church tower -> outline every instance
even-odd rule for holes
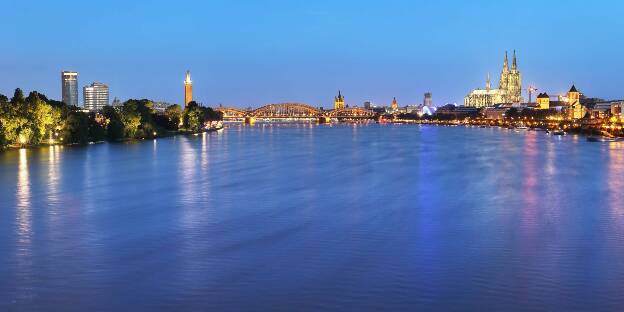
[[[574,84],[573,84],[567,95],[569,108],[568,109],[568,117],[571,119],[579,119],[584,117],[585,113],[585,109],[580,102],[581,94],[576,88]]]
[[[339,90],[338,96],[334,98],[334,109],[343,109],[345,108],[345,104],[344,97],[342,96],[340,91]]]
[[[509,71],[509,67],[507,51],[506,50],[504,60],[503,69],[501,72],[499,84],[499,89],[502,90],[506,91],[508,88],[509,80],[509,76],[510,72]]]
[[[521,89],[522,88],[521,83],[521,74],[518,68],[517,64],[516,53],[514,49],[513,56],[512,67],[508,77],[507,87],[508,101],[514,103],[518,103],[522,102]]]
[[[391,105],[391,109],[394,111],[397,111],[398,109],[398,103],[396,99],[396,97],[394,97]]]
[[[188,105],[189,102],[193,101],[192,92],[192,83],[189,70],[187,70],[185,79],[184,84],[184,106]]]

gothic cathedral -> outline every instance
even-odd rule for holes
[[[508,103],[517,104],[523,101],[522,94],[522,81],[521,74],[518,68],[516,54],[514,50],[511,69],[510,70],[507,52],[506,51],[502,70],[500,76],[499,85],[499,89],[491,89],[490,81],[488,76],[485,89],[474,89],[464,100],[464,105],[471,107],[486,107],[504,103]]]

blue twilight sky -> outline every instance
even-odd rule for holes
[[[542,1],[534,0],[512,1],[421,1],[415,0],[355,1],[284,1],[270,0],[146,1],[0,0],[0,93],[11,95],[15,87],[43,92],[53,98],[60,99],[60,71],[65,69],[78,70],[80,87],[95,81],[107,83],[111,89],[111,99],[146,98],[177,103],[183,102],[183,80],[186,69],[191,69],[196,100],[205,104],[247,107],[286,101],[298,101],[329,108],[338,89],[342,90],[349,105],[361,105],[366,99],[378,104],[388,104],[395,95],[401,105],[421,103],[424,91],[432,91],[435,105],[453,102],[461,103],[469,90],[483,85],[489,71],[496,86],[505,50],[516,49],[525,87],[530,83],[552,95],[566,91],[573,81],[585,95],[607,98],[624,98],[624,3],[620,1]]]

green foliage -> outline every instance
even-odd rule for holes
[[[184,110],[182,118],[183,122],[183,127],[188,130],[194,132],[198,132],[202,130],[204,126],[207,121],[211,121],[222,120],[222,113],[214,111],[212,108],[208,108],[200,106],[194,101],[190,101],[186,106]]]
[[[106,136],[108,140],[113,141],[117,141],[123,139],[124,135],[124,126],[121,119],[119,112],[116,108],[109,106],[105,106],[102,110],[101,115],[107,120],[106,131]]]
[[[170,106],[165,109],[165,116],[167,119],[166,129],[171,130],[177,130],[179,126],[183,116],[183,111],[182,109],[179,105],[175,104]]]
[[[97,142],[105,140],[107,136],[106,130],[104,126],[96,121],[96,114],[94,113],[90,113],[88,119],[88,136],[91,141]]]
[[[63,141],[66,143],[81,144],[85,144],[89,142],[89,116],[85,113],[77,111],[71,111],[67,117],[66,126],[63,130],[62,135]]]
[[[24,98],[23,91],[19,88],[17,88],[14,93],[14,95],[10,102],[14,104],[24,102]]]
[[[124,128],[124,136],[130,138],[135,138],[137,134],[139,127],[141,124],[141,116],[137,109],[135,103],[126,103],[121,107],[120,118]]]
[[[60,101],[50,100],[44,95],[34,91],[29,93],[25,98],[23,91],[18,88],[10,100],[5,95],[0,95],[0,148],[9,145],[34,145],[44,143],[84,144],[93,141],[109,140],[116,141],[128,138],[150,138],[166,130],[177,131],[181,121],[186,130],[197,132],[203,130],[206,121],[223,119],[221,113],[201,106],[194,102],[189,103],[184,110],[178,105],[173,105],[167,108],[163,114],[159,114],[154,111],[154,105],[152,101],[146,99],[136,100],[128,100],[118,107],[105,106],[99,113],[84,113],[77,108],[68,106]]]
[[[38,92],[31,92],[27,98],[23,98],[23,94],[20,89],[16,89],[15,93],[10,102],[4,101],[0,102],[0,122],[3,128],[2,133],[3,140],[5,144],[17,144],[24,145],[41,143],[50,135],[61,122],[61,111],[57,108],[52,107],[40,98]]]

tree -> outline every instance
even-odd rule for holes
[[[88,132],[89,140],[95,142],[97,142],[102,141],[106,139],[106,130],[102,124],[100,124],[96,118],[96,114],[92,112],[91,112],[88,117]]]
[[[131,138],[135,138],[140,125],[141,125],[141,116],[137,109],[137,103],[129,101],[124,103],[120,111],[120,119],[123,125],[124,129],[124,137]]]
[[[86,144],[89,140],[89,119],[87,114],[82,112],[77,111],[73,111],[69,113],[66,122],[66,126],[62,134],[64,142],[69,143]]]
[[[113,141],[121,140],[124,136],[124,126],[121,120],[120,114],[114,107],[110,106],[105,106],[102,110],[102,114],[106,120],[106,136],[108,140]]]
[[[14,95],[10,102],[13,104],[24,102],[24,97],[23,92],[20,88],[16,88]]]
[[[170,106],[165,109],[165,115],[167,118],[168,123],[167,121],[166,129],[171,130],[177,130],[182,120],[182,117],[183,113],[182,109],[179,105],[175,104]]]
[[[190,131],[194,132],[198,132],[202,130],[204,126],[206,119],[206,109],[200,106],[196,102],[192,101],[187,104],[187,105],[184,111],[183,124],[184,128]]]

